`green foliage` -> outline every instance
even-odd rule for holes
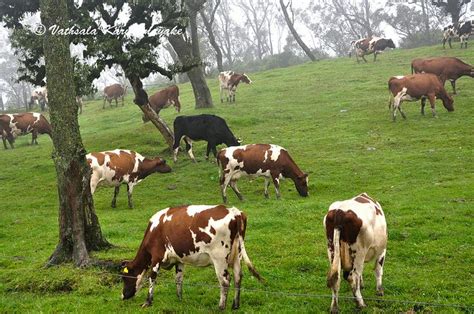
[[[263,198],[263,179],[238,181],[245,199],[242,203],[228,190],[229,203],[248,213],[246,248],[254,264],[267,280],[267,285],[261,285],[244,269],[241,311],[246,312],[320,313],[329,311],[330,299],[325,277],[328,267],[325,237],[322,220],[331,202],[351,197],[365,191],[381,202],[386,214],[389,238],[384,280],[386,302],[376,301],[373,265],[367,263],[364,275],[365,288],[362,292],[368,306],[362,313],[398,313],[413,310],[428,313],[460,313],[473,311],[472,285],[473,243],[474,138],[472,132],[474,88],[472,78],[459,78],[454,113],[448,113],[437,100],[438,119],[420,115],[420,103],[403,103],[408,119],[392,122],[387,108],[388,98],[387,81],[390,76],[410,73],[410,60],[424,56],[454,55],[474,65],[474,49],[445,49],[437,45],[418,49],[388,51],[381,55],[376,63],[358,64],[350,58],[324,60],[282,69],[250,74],[253,85],[239,85],[235,104],[217,104],[213,109],[196,110],[190,84],[180,85],[182,114],[214,113],[225,118],[235,134],[247,143],[275,143],[287,148],[301,168],[310,174],[310,197],[299,197],[290,181],[282,182],[282,200],[277,201],[272,191],[268,200]],[[37,146],[29,146],[30,136],[19,137],[14,150],[0,150],[2,208],[0,213],[0,310],[6,312],[138,312],[148,289],[142,289],[135,298],[124,302],[119,300],[122,287],[116,272],[97,267],[77,269],[67,265],[46,269],[42,267],[56,245],[58,232],[56,175],[51,157],[52,144],[47,136],[41,135]],[[178,204],[215,204],[221,202],[216,164],[204,161],[205,143],[196,141],[193,151],[199,162],[194,165],[183,152],[174,165],[165,142],[158,139],[153,125],[141,123],[141,113],[132,103],[130,94],[124,107],[102,109],[101,101],[87,102],[79,119],[83,141],[88,151],[99,151],[117,148],[133,149],[147,156],[159,155],[166,158],[173,168],[173,173],[152,175],[134,189],[135,209],[128,209],[125,186],[120,193],[116,209],[109,208],[114,189],[100,187],[94,196],[96,209],[106,238],[117,246],[107,251],[95,253],[94,258],[116,262],[134,257],[150,217],[159,209]],[[154,303],[149,312],[216,312],[219,293],[213,268],[186,267],[185,271],[183,301],[179,302],[175,296],[174,271],[163,271],[159,274]],[[355,304],[343,297],[340,301],[342,313],[355,313]],[[172,108],[161,111],[161,116],[170,124],[177,115]],[[346,282],[341,282],[341,296],[351,297],[350,288]],[[217,79],[208,81],[213,96],[219,95]],[[446,305],[414,304],[415,301]]]

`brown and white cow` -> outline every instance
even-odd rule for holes
[[[245,214],[235,207],[228,208],[223,205],[190,205],[168,208],[158,211],[150,220],[141,244],[133,261],[123,263],[122,276],[124,284],[122,299],[128,299],[134,296],[139,289],[144,276],[148,269],[151,268],[150,283],[147,299],[143,306],[150,306],[153,300],[154,288],[158,271],[162,268],[169,270],[174,266],[176,271],[176,290],[178,298],[182,299],[182,288],[184,264],[203,267],[213,265],[219,282],[221,291],[219,306],[221,310],[225,309],[228,290],[230,285],[230,277],[229,268],[233,268],[235,292],[232,308],[237,309],[240,305],[240,288],[242,279],[241,260],[243,259],[253,276],[262,281],[263,279],[256,270],[249,258],[246,251],[244,241],[247,219]]]
[[[453,100],[450,95],[448,95],[440,79],[434,74],[423,73],[404,76],[399,76],[391,77],[388,83],[390,95],[389,107],[392,111],[393,122],[396,120],[396,110],[398,109],[405,120],[406,116],[401,107],[401,101],[416,101],[421,99],[421,112],[424,116],[424,109],[427,97],[429,100],[433,116],[436,116],[435,105],[436,98],[440,98],[442,101],[445,108],[450,112],[454,111]]]
[[[115,186],[114,195],[111,204],[112,209],[116,207],[116,199],[121,184],[127,184],[128,200],[128,207],[133,208],[132,194],[134,186],[150,175],[157,172],[162,173],[166,173],[171,172],[171,168],[166,163],[166,161],[158,157],[151,159],[146,158],[136,152],[122,149],[117,149],[112,151],[96,152],[92,152],[86,155],[88,163],[92,170],[90,183],[91,192],[93,195],[98,185]]]
[[[116,107],[118,107],[118,103],[116,99],[121,98],[122,102],[122,107],[124,104],[124,97],[126,93],[126,85],[124,88],[122,85],[118,84],[114,84],[104,88],[104,96],[103,109],[105,109],[105,104],[107,100],[110,106],[113,99],[116,103]]]
[[[148,100],[151,107],[158,115],[162,109],[167,108],[171,105],[174,105],[177,111],[180,112],[181,106],[179,98],[179,90],[178,86],[174,85],[161,90],[150,96]],[[150,120],[143,115],[142,118],[143,122],[147,122]]]
[[[248,76],[244,73],[242,74],[236,73],[232,71],[225,71],[220,73],[218,77],[219,81],[220,89],[220,98],[223,103],[223,92],[225,91],[227,94],[227,102],[235,102],[235,95],[236,89],[238,85],[241,81],[247,84],[251,84],[252,82]]]
[[[474,67],[468,64],[457,58],[453,57],[438,57],[434,58],[428,58],[424,59],[422,58],[414,59],[411,64],[412,73],[431,73],[437,75],[441,80],[444,86],[446,79],[450,81],[453,89],[453,93],[456,94],[456,90],[455,83],[457,79],[463,76],[469,76],[474,78]]]
[[[276,197],[280,199],[280,180],[283,178],[290,178],[294,183],[297,190],[301,196],[308,197],[308,175],[301,171],[289,154],[286,149],[276,145],[270,144],[251,144],[240,146],[233,146],[220,150],[217,156],[217,161],[219,166],[220,178],[220,183],[223,201],[227,203],[226,189],[229,184],[240,200],[243,200],[243,196],[238,189],[236,183],[241,176],[259,177],[263,176],[265,179],[265,188],[264,195],[268,199],[268,189],[271,179],[275,187]]]
[[[376,294],[382,296],[384,292],[382,284],[383,269],[385,258],[387,242],[387,228],[384,213],[380,204],[365,193],[362,193],[351,199],[343,201],[337,201],[331,204],[328,212],[323,221],[326,233],[328,254],[330,269],[327,276],[327,284],[332,290],[331,312],[336,313],[338,309],[338,294],[340,285],[341,269],[342,267],[344,277],[350,284],[358,307],[366,307],[359,289],[363,288],[363,273],[364,263],[375,260]]]
[[[366,38],[355,40],[351,42],[351,53],[353,49],[354,50],[356,57],[357,62],[360,63],[359,56],[367,63],[367,61],[364,56],[374,53],[374,63],[376,60],[376,56],[381,53],[387,48],[395,48],[395,44],[393,43],[392,39],[388,39],[376,37],[372,37],[370,38]],[[348,55],[351,56],[351,54]]]
[[[41,111],[45,111],[46,107],[48,103],[48,95],[47,88],[48,87],[44,86],[34,90],[31,94],[29,105],[31,106],[35,104],[40,106]]]
[[[5,114],[0,115],[0,131],[5,149],[7,149],[6,141],[7,139],[12,149],[15,148],[13,144],[17,136],[32,133],[32,140],[31,144],[38,144],[37,139],[37,134],[48,134],[51,138],[52,132],[51,126],[47,120],[42,114],[33,112],[27,113]]]

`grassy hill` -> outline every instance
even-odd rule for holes
[[[273,143],[286,147],[300,168],[310,174],[310,196],[304,199],[298,195],[291,181],[282,182],[282,200],[276,200],[272,189],[269,201],[263,197],[263,179],[238,181],[245,200],[241,203],[229,189],[229,203],[246,212],[249,218],[246,241],[247,250],[256,267],[269,282],[262,286],[244,270],[241,310],[247,312],[326,312],[330,305],[330,291],[326,286],[327,259],[326,242],[322,221],[330,203],[366,192],[382,204],[387,218],[389,239],[384,278],[385,294],[382,301],[376,301],[373,264],[366,264],[364,297],[368,306],[363,312],[398,312],[412,309],[446,313],[473,311],[474,257],[473,253],[474,157],[473,117],[474,113],[474,80],[466,77],[459,80],[454,112],[449,114],[437,100],[438,118],[420,115],[420,103],[405,103],[403,107],[409,118],[392,123],[388,109],[387,79],[393,75],[409,74],[412,58],[447,55],[459,57],[474,65],[474,48],[445,50],[439,45],[411,50],[396,50],[382,54],[376,63],[359,64],[348,58],[328,60],[264,72],[248,74],[255,83],[238,87],[236,104],[219,103],[217,78],[208,81],[216,105],[213,109],[195,110],[190,84],[181,85],[182,115],[212,113],[224,117],[235,134],[247,143]],[[148,293],[145,287],[131,301],[119,301],[122,285],[116,274],[100,268],[76,269],[69,265],[48,269],[42,268],[58,241],[58,201],[51,140],[45,135],[39,137],[39,146],[29,146],[30,136],[18,138],[15,150],[0,150],[0,312],[138,312]],[[119,196],[116,209],[109,208],[114,189],[100,188],[94,196],[96,209],[104,233],[115,248],[92,255],[98,259],[118,261],[134,257],[150,217],[159,209],[178,204],[216,204],[221,202],[216,164],[204,161],[205,142],[194,143],[194,154],[200,162],[193,164],[183,152],[175,165],[154,125],[141,123],[141,112],[128,95],[124,107],[102,109],[101,101],[88,102],[79,119],[83,141],[88,152],[127,147],[148,156],[160,155],[167,159],[174,170],[171,174],[155,174],[139,184],[134,191],[135,209],[128,209],[125,188]],[[217,312],[219,290],[213,267],[202,269],[185,268],[183,302],[178,302],[174,292],[174,272],[162,270],[158,278],[154,306],[147,311],[180,312]],[[343,312],[353,312],[355,308],[347,282],[342,282],[340,306]],[[170,125],[177,114],[172,107],[161,112]]]

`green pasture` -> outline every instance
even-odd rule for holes
[[[247,143],[273,143],[285,147],[303,171],[309,173],[310,197],[299,197],[291,181],[282,182],[282,200],[276,200],[273,188],[268,200],[263,197],[263,179],[238,181],[245,200],[241,202],[229,188],[229,203],[248,214],[246,249],[255,266],[267,280],[266,286],[258,283],[245,268],[240,312],[260,312],[313,313],[329,311],[331,291],[325,286],[328,264],[322,219],[331,203],[366,192],[380,202],[386,214],[389,236],[384,278],[385,297],[376,297],[372,263],[366,264],[364,297],[368,306],[362,313],[396,313],[414,310],[429,313],[474,312],[474,249],[473,245],[474,189],[474,80],[468,77],[459,79],[454,112],[448,113],[437,100],[438,118],[420,115],[420,103],[403,103],[407,121],[400,118],[393,124],[389,113],[387,81],[390,76],[408,74],[412,58],[445,55],[458,57],[474,65],[474,48],[443,50],[439,45],[410,50],[394,50],[380,55],[376,63],[358,64],[350,58],[333,59],[259,73],[248,73],[254,84],[239,86],[235,104],[220,103],[217,78],[208,79],[215,105],[213,109],[195,110],[190,83],[180,85],[183,115],[210,113],[224,117],[235,135]],[[96,267],[77,269],[71,265],[43,268],[58,241],[58,200],[55,171],[51,157],[52,142],[45,134],[38,138],[39,145],[31,146],[31,135],[17,138],[15,150],[0,150],[0,312],[120,313],[125,312],[218,312],[219,289],[213,268],[185,267],[183,301],[179,302],[174,291],[174,272],[164,270],[159,274],[154,305],[148,309],[139,308],[146,298],[147,289],[142,289],[132,300],[120,301],[122,285],[116,272]],[[194,165],[182,151],[175,165],[160,134],[151,123],[143,124],[140,112],[129,93],[124,107],[102,109],[102,101],[87,102],[79,119],[83,141],[87,151],[100,151],[121,148],[135,150],[146,156],[163,156],[173,168],[173,173],[152,175],[137,186],[133,193],[135,209],[128,209],[125,188],[120,193],[115,210],[110,207],[113,189],[99,188],[94,197],[96,210],[104,233],[114,247],[107,251],[92,253],[95,259],[117,262],[134,257],[150,217],[159,209],[179,204],[219,204],[221,200],[216,163],[204,160],[205,142],[195,142],[194,153],[199,162]],[[351,299],[340,299],[341,311],[347,313],[355,312],[355,305]],[[177,114],[171,106],[160,113],[171,126]],[[342,281],[340,294],[342,298],[351,296],[349,285]],[[227,311],[231,312],[230,290]]]

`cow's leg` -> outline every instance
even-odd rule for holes
[[[223,171],[220,178],[220,182],[221,192],[224,204],[225,203],[227,203],[227,198],[226,191],[227,187],[229,184],[231,179],[231,175],[230,173],[226,173]]]
[[[220,90],[220,97],[221,103],[223,103],[223,99],[222,94],[223,96],[223,89],[221,85]]]
[[[268,190],[270,183],[270,179],[266,177],[265,176],[264,188],[264,192],[265,198],[267,198],[268,200],[269,196]]]
[[[328,281],[329,288],[331,288],[332,295],[331,308],[331,313],[338,313],[338,291],[339,293],[341,278],[340,271],[339,269],[337,277],[337,280],[329,282]],[[327,245],[327,252],[330,265],[332,265],[335,252],[334,250],[334,246],[330,245]]]
[[[432,112],[433,117],[437,117],[437,115],[435,109],[435,95],[431,95],[433,94],[429,95],[428,96],[428,97],[430,104]]]
[[[235,193],[239,199],[240,200],[242,201],[243,199],[243,197],[237,186],[237,179],[233,179],[230,181],[230,185],[232,189]]]
[[[103,109],[105,109],[106,98],[104,97],[103,105]]]
[[[384,291],[382,283],[383,271],[384,262],[385,260],[386,250],[384,250],[382,254],[375,259],[375,267],[376,287],[376,292],[378,296],[382,296],[384,295]]]
[[[118,107],[118,98],[115,98],[116,106],[117,109]]]
[[[361,56],[361,58],[365,61],[363,62],[367,63],[367,60],[366,60],[364,55]]]
[[[453,38],[449,37],[448,42],[451,49],[452,49],[452,44],[451,43],[452,39]]]
[[[173,153],[173,159],[176,164],[177,161],[177,156],[179,151],[179,147],[182,136],[179,132],[177,132],[174,134],[175,138],[174,136]]]
[[[132,194],[134,185],[134,183],[128,183],[127,186],[128,202],[128,204],[129,208],[133,208],[134,207],[133,204]]]
[[[160,263],[158,262],[153,262],[152,260],[152,265],[153,265],[149,280],[149,288],[147,298],[144,304],[142,304],[142,307],[146,307],[151,306],[153,301],[154,289],[156,281],[156,278],[160,268]]]
[[[176,290],[177,296],[179,300],[182,300],[182,288],[183,278],[184,264],[180,263],[177,263],[175,266],[175,270],[176,274],[175,278],[176,286]]]
[[[228,265],[225,256],[217,258],[213,258],[213,262],[215,269],[216,274],[220,285],[220,294],[219,309],[224,311],[226,304],[227,296],[230,284],[230,274],[228,270]]]
[[[122,106],[124,106],[124,96],[121,97],[122,101]]]
[[[424,109],[426,104],[426,97],[422,97],[421,100],[421,114],[424,115],[425,115]]]
[[[187,151],[189,156],[193,161],[195,163],[197,162],[193,154],[192,149],[192,141],[189,137],[185,136],[184,139],[184,140],[186,144],[186,151]]]
[[[360,248],[356,252],[356,256],[355,256],[352,269],[350,272],[348,280],[350,282],[353,294],[358,307],[361,308],[366,306],[363,300],[360,289],[361,287],[361,278],[363,271],[364,263],[364,259],[366,255],[366,252]]]
[[[453,90],[453,94],[456,94],[456,91],[455,80],[451,79],[450,82],[452,86]]]
[[[278,176],[272,176],[273,183],[275,188],[276,196],[277,199],[280,199],[281,196],[280,191],[280,185]]]
[[[234,283],[235,293],[233,301],[232,308],[234,310],[238,309],[240,306],[240,289],[243,275],[241,267],[241,256],[236,256],[234,259],[233,269]],[[233,245],[236,245],[235,241]]]
[[[398,107],[398,109],[404,120],[405,118],[406,120],[406,116],[404,112],[402,111],[401,106],[400,104]]]
[[[120,185],[119,185],[115,187],[114,191],[114,195],[112,200],[111,205],[112,208],[116,208],[116,200],[117,196],[119,193]]]
[[[374,51],[374,60],[373,60],[375,63],[377,55],[377,51]]]
[[[3,144],[5,149],[8,149],[6,142],[6,134],[4,133],[2,134],[2,138]]]
[[[407,88],[403,88],[394,98],[393,102],[392,111],[392,119],[394,123],[396,120],[396,112],[400,106],[402,97],[405,95],[406,89]]]
[[[31,145],[36,144],[38,144],[37,139],[37,137],[38,133],[36,129],[33,129],[32,132],[32,140]]]
[[[216,151],[215,153],[216,149],[215,147],[216,145],[211,141],[210,140],[207,144],[206,156],[206,160],[210,159],[209,158],[209,154],[211,151],[212,150],[215,157],[216,157]]]

